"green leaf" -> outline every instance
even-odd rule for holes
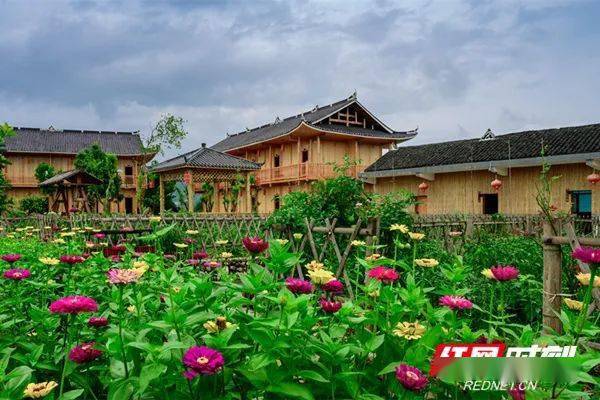
[[[331,382],[315,371],[309,370],[303,370],[298,373],[298,375],[306,379],[310,379],[316,381],[326,383]]]
[[[284,396],[284,398],[297,398],[307,400],[314,400],[313,396],[309,389],[299,384],[293,383],[278,383],[270,385],[267,389],[268,392],[279,394]]]
[[[63,393],[63,395],[58,399],[61,400],[70,400],[75,399],[79,397],[83,394],[84,390],[82,389],[75,389],[77,390],[73,390]]]
[[[369,352],[373,352],[383,344],[385,337],[384,335],[379,335],[371,338],[365,343],[365,347],[368,353]]]
[[[389,363],[386,367],[381,370],[377,375],[384,375],[389,373],[395,371],[396,367],[402,363],[402,361],[397,361],[395,362]]]
[[[139,390],[142,394],[147,388],[151,381],[155,380],[159,377],[167,370],[167,366],[159,364],[147,364],[142,367],[139,378]]]

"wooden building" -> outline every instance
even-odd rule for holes
[[[333,162],[342,165],[345,156],[358,163],[348,172],[355,177],[368,166],[380,158],[384,150],[415,136],[417,131],[400,132],[392,130],[360,103],[355,94],[345,99],[325,106],[316,106],[311,110],[283,119],[277,118],[271,123],[230,135],[211,148],[261,164],[261,168],[255,175],[256,184],[259,190],[258,197],[258,211],[264,213],[270,212],[279,207],[281,197],[294,190],[307,190],[310,182],[334,176]],[[224,211],[220,203],[215,211]]]
[[[367,168],[360,176],[373,186],[374,192],[383,193],[403,189],[415,194],[419,202],[414,211],[420,214],[534,214],[539,212],[536,197],[541,169],[544,162],[551,166],[549,175],[559,177],[553,182],[552,197],[553,204],[560,210],[577,214],[583,217],[600,213],[600,183],[592,183],[600,180],[595,171],[600,168],[600,124],[518,132],[495,136],[489,129],[480,139],[454,141],[412,146],[403,146],[386,154]]]
[[[98,144],[105,152],[115,154],[118,158],[118,168],[121,174],[123,199],[120,203],[112,205],[112,212],[133,213],[138,209],[135,194],[138,173],[143,165],[153,158],[154,154],[144,154],[141,139],[137,132],[84,131],[76,130],[59,130],[51,127],[47,129],[14,127],[15,135],[6,139],[6,156],[11,163],[6,169],[6,175],[12,186],[8,193],[17,205],[22,198],[33,195],[42,195],[34,173],[36,168],[40,163],[45,162],[54,166],[57,172],[73,170],[75,157],[82,150],[94,144]]]

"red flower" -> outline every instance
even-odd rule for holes
[[[199,252],[194,252],[192,258],[196,260],[200,260],[207,259],[208,257],[208,253],[204,250],[203,250]]]
[[[15,280],[22,280],[30,277],[30,271],[27,269],[23,269],[17,268],[15,269],[11,269],[4,272],[3,276],[8,279]]]
[[[11,263],[13,263],[21,259],[21,254],[5,254],[0,258],[5,261]]]
[[[84,262],[85,260],[82,256],[78,255],[62,255],[64,256],[60,256],[60,260],[62,263],[71,264],[71,265]]]
[[[251,253],[255,254],[259,254],[263,252],[269,248],[269,243],[258,237],[246,237],[242,239],[243,246]]]
[[[105,317],[90,317],[88,321],[88,325],[92,327],[103,327],[108,325],[108,319]]]
[[[90,343],[85,343],[76,346],[70,351],[69,355],[69,359],[74,362],[78,364],[82,364],[93,361],[98,358],[102,355],[102,351],[93,348],[96,342],[88,342]]]
[[[319,301],[322,310],[328,313],[335,313],[340,310],[342,306],[341,302],[334,301],[330,301],[322,297]]]
[[[308,281],[302,279],[296,278],[288,278],[284,281],[286,286],[292,293],[311,293],[313,289],[313,285]]]
[[[522,384],[518,384],[512,388],[508,390],[509,395],[511,396],[513,400],[525,400],[526,398],[525,389],[521,388]]]
[[[84,296],[74,295],[76,296],[69,296],[61,298],[55,301],[51,304],[49,308],[50,312],[60,314],[76,314],[84,312],[94,312],[98,310],[98,305],[94,299]]]
[[[383,266],[377,266],[368,271],[368,276],[384,283],[391,283],[399,278],[399,274],[395,270],[391,268],[387,268]]]
[[[507,281],[516,279],[519,275],[519,271],[516,267],[512,266],[505,266],[500,265],[490,268],[490,269],[495,279],[499,281]]]
[[[187,260],[187,263],[192,266],[198,266],[200,262],[200,260],[198,259],[193,259],[195,258]]]
[[[428,382],[428,378],[417,368],[406,364],[400,364],[396,369],[396,378],[402,385],[405,388],[412,391],[419,391],[423,389],[427,386]]]
[[[321,286],[321,289],[328,292],[335,293],[341,293],[345,290],[344,289],[343,283],[336,279],[334,279],[330,281]]]

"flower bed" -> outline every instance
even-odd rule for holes
[[[365,244],[356,240],[356,257],[347,268],[348,277],[335,277],[336,264],[301,259],[285,241],[245,238],[244,247],[232,248],[225,240],[207,251],[199,246],[193,230],[173,246],[173,251],[164,255],[159,247],[143,253],[128,241],[117,247],[108,247],[101,236],[85,235],[85,229],[55,232],[46,242],[39,241],[27,228],[0,239],[2,272],[0,308],[0,399],[34,398],[65,399],[361,399],[365,400],[407,398],[524,398],[521,390],[460,393],[454,383],[428,375],[435,346],[441,343],[489,343],[500,341],[512,346],[572,345],[577,339],[594,340],[600,331],[595,323],[597,313],[587,318],[592,276],[579,276],[578,292],[567,298],[561,315],[566,333],[542,336],[540,325],[530,324],[528,314],[521,313],[519,299],[530,305],[529,296],[541,296],[539,278],[510,265],[466,265],[460,257],[441,253],[421,235],[399,225],[390,227],[395,246],[387,251],[391,258],[380,256],[374,246],[375,254],[366,257]],[[594,372],[599,353],[580,345],[576,358],[578,371],[572,382],[556,387],[545,385],[526,395],[545,399],[558,394],[572,398],[595,398]],[[597,252],[582,249],[575,256],[596,265]],[[304,278],[300,278],[294,266],[301,264]]]

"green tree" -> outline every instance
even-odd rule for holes
[[[52,177],[56,175],[55,167],[45,162],[41,162],[36,168],[34,174],[38,183],[41,183]],[[55,192],[54,188],[48,187],[40,187],[40,191],[44,194],[49,195]]]
[[[118,173],[117,167],[118,163],[117,156],[113,154],[106,154],[97,143],[79,152],[76,157],[74,164],[75,168],[83,170],[101,180],[103,184],[88,186],[88,195],[93,202],[101,202],[106,213],[110,213],[110,203],[120,198],[121,179]]]
[[[6,212],[8,208],[12,202],[8,197],[8,190],[11,186],[9,182],[6,178],[4,174],[4,170],[6,166],[10,164],[9,160],[4,156],[5,144],[5,140],[6,138],[14,135],[14,131],[11,126],[6,123],[0,125],[0,212]]]
[[[23,198],[20,202],[20,209],[29,214],[43,214],[47,212],[49,207],[48,201],[48,197],[38,196],[30,196]]]

